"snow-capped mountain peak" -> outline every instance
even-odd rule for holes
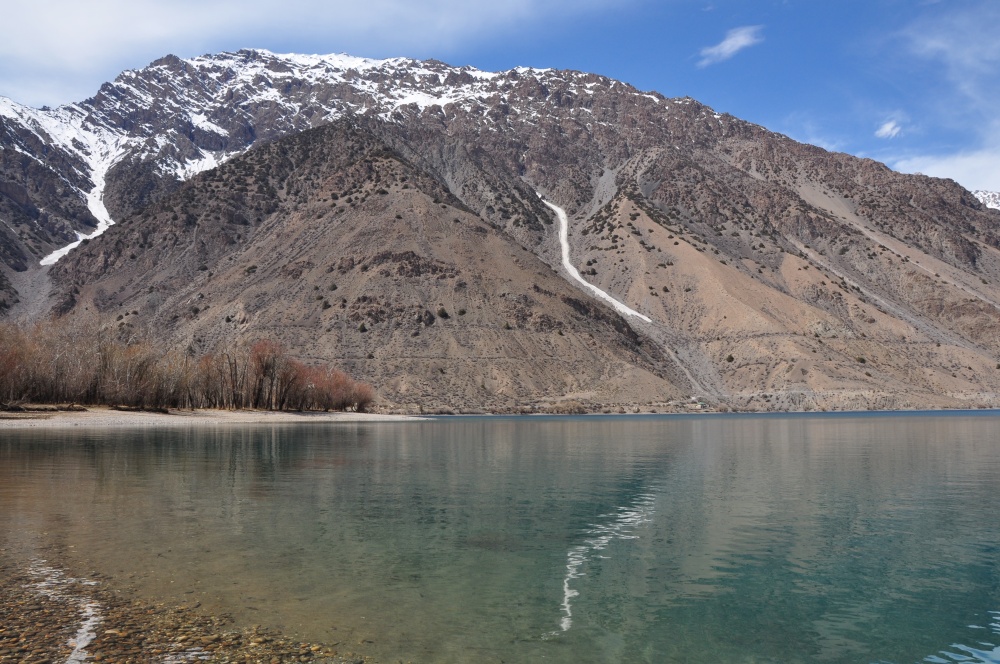
[[[990,208],[996,209],[1000,210],[1000,192],[987,191],[983,190],[977,190],[972,192],[983,204]]]
[[[561,105],[570,113],[600,124],[585,100],[601,90],[634,91],[628,86],[596,75],[521,67],[499,73],[406,58],[370,59],[340,54],[320,55],[278,54],[265,50],[243,50],[184,59],[168,55],[142,69],[125,71],[88,100],[51,109],[34,109],[0,97],[0,121],[8,127],[1,145],[29,157],[79,194],[77,200],[86,204],[91,220],[72,213],[50,215],[45,232],[59,249],[44,258],[45,264],[53,263],[84,239],[99,235],[120,216],[148,202],[148,197],[130,201],[128,192],[149,190],[149,181],[176,183],[220,164],[256,144],[327,123],[345,115],[369,116],[394,124],[428,111],[443,118],[459,112],[478,118],[486,131],[496,131],[493,123],[514,118],[531,125],[546,112],[544,106]],[[123,181],[138,178],[145,184],[117,187],[113,201],[106,196],[106,179],[115,170]],[[512,111],[505,105],[512,94],[523,102]],[[655,103],[667,102],[662,96],[648,94]],[[70,179],[64,162],[72,163]]]

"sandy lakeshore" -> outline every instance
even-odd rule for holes
[[[317,423],[363,423],[416,421],[424,418],[403,415],[342,412],[305,412],[202,410],[172,410],[168,413],[121,411],[105,408],[94,407],[83,411],[0,412],[0,429],[93,427],[101,428],[196,426],[208,426],[254,424]]]

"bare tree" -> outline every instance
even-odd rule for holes
[[[234,344],[218,352],[193,359],[182,353],[163,352],[151,343],[134,336],[120,337],[112,326],[102,325],[100,321],[55,320],[28,327],[0,322],[0,404],[22,401],[49,403],[70,402],[121,405],[143,408],[185,407],[286,409],[303,410],[365,410],[374,399],[374,390],[367,384],[357,383],[341,371],[325,366],[308,366],[290,357],[282,344],[264,338],[249,346]]]

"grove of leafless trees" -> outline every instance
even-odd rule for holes
[[[197,408],[291,410],[366,410],[375,398],[371,385],[354,381],[341,371],[325,366],[308,366],[290,357],[285,349],[275,341],[263,340],[250,344],[236,344],[212,354],[195,357],[180,353],[164,352],[148,342],[134,339],[123,341],[96,324],[47,322],[28,327],[0,322],[0,405],[23,403],[54,404],[64,403],[117,405],[138,408]]]

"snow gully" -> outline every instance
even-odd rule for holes
[[[570,260],[568,237],[568,219],[564,209],[548,201],[539,194],[541,201],[556,213],[559,221],[559,237],[561,248],[563,266],[573,279],[577,281],[594,295],[610,304],[620,313],[638,318],[646,322],[652,322],[650,318],[629,307],[602,290],[584,280],[577,269]]]

